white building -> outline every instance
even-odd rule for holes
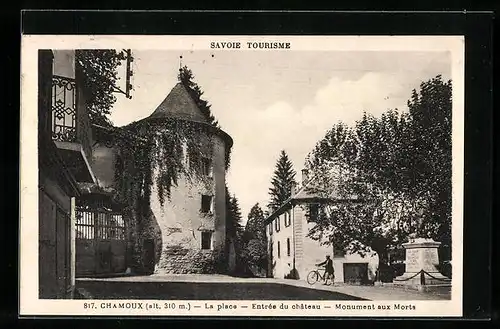
[[[341,200],[327,199],[306,191],[307,185],[307,171],[303,169],[303,185],[298,189],[293,188],[291,197],[266,219],[266,231],[268,242],[269,267],[268,271],[269,275],[275,278],[284,278],[288,276],[294,276],[300,280],[305,280],[309,272],[314,269],[316,264],[324,261],[327,254],[332,257],[335,273],[335,282],[356,283],[368,283],[374,281],[378,265],[378,258],[377,254],[364,256],[357,254],[346,254],[340,250],[336,250],[330,245],[325,245],[307,236],[308,232],[315,226],[315,219],[318,214],[319,205],[335,203]]]

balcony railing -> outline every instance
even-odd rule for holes
[[[52,137],[54,141],[71,142],[76,142],[77,138],[76,131],[76,84],[75,79],[54,75],[52,81]]]
[[[91,157],[91,130],[89,117],[82,93],[78,87],[75,79],[61,76],[54,75],[52,79],[52,104],[51,113],[52,137],[53,141],[78,143],[81,144],[84,151],[87,157]]]

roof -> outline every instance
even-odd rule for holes
[[[153,112],[150,116],[128,124],[122,127],[112,127],[110,128],[97,125],[92,125],[109,136],[133,139],[144,141],[134,131],[136,127],[145,122],[161,125],[168,119],[173,119],[183,121],[195,122],[206,127],[223,139],[228,148],[232,147],[233,141],[229,135],[221,129],[210,124],[192,98],[184,85],[179,82],[174,86],[170,92],[157,108]]]
[[[184,121],[196,122],[207,127],[222,138],[228,148],[232,147],[233,141],[229,135],[221,129],[210,124],[193,99],[183,84],[179,82],[172,89],[166,97],[150,116],[133,123],[133,124],[146,121],[156,121],[161,123],[163,119],[174,119]]]
[[[346,201],[361,201],[355,197],[347,199],[338,195],[330,193],[330,197],[325,197],[321,190],[314,187],[316,180],[316,176],[314,176],[306,182],[294,195],[289,198],[276,210],[269,216],[265,219],[265,223],[267,224],[280,215],[295,204],[306,203],[334,203]]]
[[[152,114],[147,118],[175,118],[205,123],[209,123],[183,84],[179,82],[173,88]]]

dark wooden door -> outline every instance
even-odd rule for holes
[[[360,284],[364,284],[367,282],[368,272],[368,263],[344,263],[344,282],[346,283],[359,285]]]
[[[77,211],[76,234],[76,272],[77,276],[100,275],[112,274],[125,272],[126,268],[125,256],[126,252],[125,228],[122,216],[118,213],[93,211]]]
[[[65,296],[68,294],[71,283],[70,272],[70,244],[71,240],[70,238],[71,220],[68,214],[61,209],[57,209],[56,218],[56,273],[58,284],[59,296]]]

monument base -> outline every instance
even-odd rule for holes
[[[423,272],[421,273],[412,273],[408,272],[394,279],[392,285],[398,287],[421,291],[451,290],[451,279],[445,276],[438,272],[428,273]]]
[[[403,244],[406,252],[406,258],[405,262],[406,268],[406,272],[402,275],[394,279],[393,284],[400,287],[407,287],[421,291],[425,291],[433,289],[432,287],[451,287],[451,279],[441,274],[437,268],[439,264],[438,251],[440,243],[429,239],[419,238]]]

